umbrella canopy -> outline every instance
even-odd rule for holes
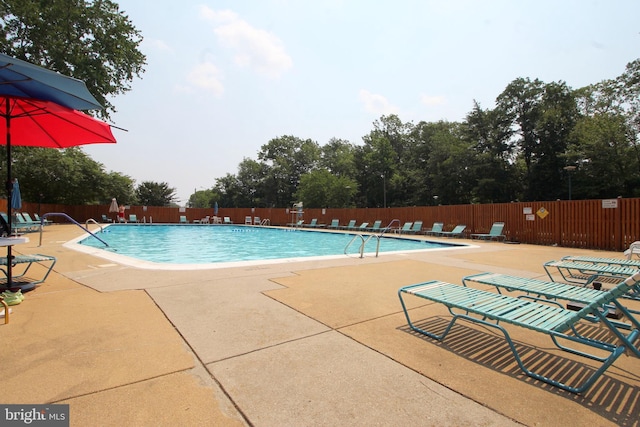
[[[94,110],[103,108],[88,90],[84,82],[79,80],[0,53],[0,96],[30,98],[51,101],[69,108],[79,110]]]
[[[4,97],[0,96],[0,116],[6,119],[0,121],[0,133],[6,133],[6,145],[58,148],[66,148],[80,145],[96,143],[116,143],[115,139],[108,124],[81,112],[60,105],[53,102],[23,98]]]
[[[116,142],[109,125],[77,110],[103,109],[87,89],[85,84],[81,81],[5,55],[0,54],[0,116],[5,119],[0,121],[0,133],[6,133],[7,161],[7,182],[11,182],[11,145],[40,147],[65,148],[86,144]],[[11,246],[7,246],[7,288],[12,289],[11,256]],[[8,184],[8,201],[13,199],[13,187]],[[9,211],[8,216],[8,226],[11,231],[11,216]],[[20,287],[24,291],[34,288]]]
[[[13,184],[11,202],[11,208],[16,210],[20,210],[22,207],[21,195],[20,190],[19,184],[17,178],[15,178]]]
[[[119,209],[116,198],[112,198],[111,205],[110,203],[109,211],[110,213],[114,213],[118,212]]]

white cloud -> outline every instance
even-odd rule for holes
[[[189,84],[194,87],[206,90],[213,93],[215,96],[220,97],[224,91],[224,87],[221,81],[222,76],[221,73],[215,65],[209,62],[204,62],[193,68],[187,77]]]
[[[152,49],[156,51],[162,52],[173,53],[173,48],[163,40],[150,38],[145,38],[143,42],[144,44],[149,46]]]
[[[215,11],[205,6],[200,6],[200,13],[203,18],[214,25],[213,30],[221,44],[234,52],[234,59],[237,65],[249,68],[269,77],[276,78],[293,66],[292,58],[287,54],[283,44],[279,38],[270,32],[254,27],[242,19],[234,12],[229,10]]]
[[[366,111],[378,116],[382,115],[397,114],[399,113],[399,109],[395,106],[390,103],[384,96],[377,94],[372,93],[366,90],[362,89],[359,93],[359,97],[363,104]]]
[[[425,105],[430,106],[435,106],[442,105],[446,104],[446,100],[445,97],[441,96],[430,96],[422,94],[420,98],[422,103]]]

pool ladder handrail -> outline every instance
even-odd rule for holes
[[[269,218],[265,218],[264,220],[263,218],[259,224],[261,226],[270,226],[270,220]]]
[[[96,224],[100,229],[101,234],[103,232],[103,228],[101,224],[98,223],[95,219],[91,218],[90,218],[85,221],[85,227],[88,231],[88,223],[91,223],[89,222]]]
[[[75,224],[97,239],[101,242],[108,247],[108,243],[103,240],[89,230],[88,227],[84,227],[79,223],[71,217],[65,213],[51,212],[53,213],[46,213],[41,216],[41,223],[39,245],[37,246],[42,246],[42,231],[44,227],[44,223],[46,218],[50,216],[61,216],[67,219],[74,224]],[[91,219],[87,220],[87,224],[91,220],[97,224],[96,220]],[[102,232],[102,226],[100,226],[101,230]]]
[[[398,224],[398,228],[400,228],[401,223],[399,219],[393,219],[386,227],[382,229],[379,235],[379,237],[382,237],[383,234],[388,231],[393,229],[392,226],[396,223]]]
[[[369,240],[375,237],[377,239],[375,257],[379,257],[380,239],[386,231],[390,230],[393,224],[396,223],[400,224],[400,219],[393,219],[378,235],[374,234],[368,234],[365,240],[365,235],[361,234],[356,234],[349,242],[344,249],[344,254],[349,256],[348,251],[349,247],[359,238],[361,239],[361,243],[359,251],[360,255],[360,258],[364,258],[364,249]]]

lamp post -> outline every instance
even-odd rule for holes
[[[383,182],[383,207],[386,208],[386,177],[384,173],[382,174]]]
[[[576,166],[570,165],[569,166],[565,166],[563,169],[567,171],[568,177],[568,200],[572,200],[572,191],[571,174],[576,168]]]

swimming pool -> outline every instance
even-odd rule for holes
[[[307,259],[311,257],[345,257],[345,247],[355,238],[347,253],[351,257],[359,257],[362,240],[354,234],[268,227],[214,225],[210,226],[191,225],[129,224],[123,225],[115,224],[104,228],[103,232],[95,233],[98,237],[108,243],[108,247],[94,237],[89,235],[73,241],[75,249],[128,264],[126,257],[141,261],[143,266],[180,265],[188,266],[222,264],[237,262],[263,263],[270,260],[285,261]],[[433,242],[415,239],[391,237],[381,237],[379,248],[380,254],[400,252],[458,248],[468,246],[461,244]],[[375,256],[377,241],[375,237],[368,240],[365,246],[365,256]]]

